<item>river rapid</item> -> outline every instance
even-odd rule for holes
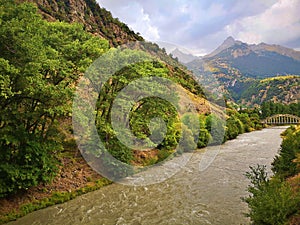
[[[130,225],[203,225],[207,224],[220,225],[250,224],[249,219],[244,216],[248,209],[246,204],[242,202],[241,197],[248,196],[247,187],[249,182],[244,175],[251,165],[262,164],[267,165],[269,171],[274,157],[279,152],[281,141],[280,134],[288,127],[275,127],[240,135],[237,139],[230,141],[219,147],[220,151],[210,166],[204,171],[199,171],[199,164],[204,153],[200,151],[193,153],[190,160],[185,167],[176,174],[163,182],[146,186],[137,187],[114,183],[97,191],[86,194],[66,203],[34,212],[16,221],[9,223],[9,225]],[[152,171],[157,174],[157,169]]]

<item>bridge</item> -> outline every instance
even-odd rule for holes
[[[262,121],[263,124],[274,125],[285,125],[300,124],[300,117],[294,115],[286,114],[278,114],[269,117],[263,120]]]

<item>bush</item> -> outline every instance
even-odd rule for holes
[[[278,179],[274,178],[270,180],[267,179],[267,175],[265,171],[266,166],[259,166],[256,168],[250,167],[252,171],[245,174],[251,181],[252,185],[248,187],[248,191],[252,194],[243,200],[249,204],[250,212],[246,215],[250,217],[252,222],[257,225],[275,225],[286,224],[289,218],[292,214],[296,213],[300,205],[299,202],[300,196],[293,193],[291,186],[286,182],[282,182]]]
[[[155,162],[160,162],[165,160],[166,159],[171,155],[172,155],[173,151],[167,150],[159,150],[158,155],[158,160]]]
[[[225,140],[228,140],[235,139],[238,135],[243,133],[244,131],[244,127],[241,121],[237,118],[232,116],[228,120],[227,118],[226,125],[226,129],[227,127],[225,134]]]
[[[213,145],[217,145],[221,144],[225,142],[225,126],[224,122],[221,118],[214,114],[210,114],[210,115],[206,117],[206,128],[211,136],[211,140],[210,140],[209,144]]]
[[[194,140],[193,133],[187,126],[183,125],[182,126],[182,137],[180,142],[179,145],[178,153],[185,152],[190,152],[196,149],[197,147],[197,146]]]
[[[281,145],[281,149],[279,155],[280,156],[276,156],[274,162],[272,163],[273,167],[272,169],[276,174],[276,175],[281,177],[284,178],[289,177],[295,175],[299,172],[299,169],[297,169],[297,164],[294,160],[300,152],[300,131],[296,131],[293,127],[292,129],[288,129],[285,133],[285,137]]]
[[[198,142],[197,143],[197,147],[200,148],[206,147],[211,139],[211,135],[209,133],[207,129],[203,128],[201,128],[199,134]]]
[[[254,126],[254,125],[249,116],[247,113],[241,113],[237,115],[239,116],[238,117],[240,121],[241,121],[244,126],[244,132],[249,132],[253,130]]]
[[[11,155],[10,148],[5,146],[4,144],[0,145],[0,149],[1,153],[0,158],[0,197],[3,197],[9,194],[17,192],[18,190],[27,189],[32,186],[36,186],[39,182],[47,182],[51,181],[54,177],[57,171],[57,166],[58,162],[52,154],[54,149],[57,149],[57,147],[54,143],[48,142],[44,142],[37,140],[33,140],[29,137],[23,139],[26,142],[21,143],[21,141],[16,145],[16,149],[15,154]]]

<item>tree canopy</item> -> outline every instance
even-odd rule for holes
[[[0,0],[0,53],[0,152],[0,196],[35,185],[42,181],[46,182],[52,179],[56,171],[57,163],[55,155],[62,147],[63,136],[58,130],[58,120],[71,114],[71,101],[75,82],[92,61],[108,50],[108,42],[92,36],[84,31],[81,25],[56,22],[51,23],[44,20],[37,14],[36,6],[27,3],[17,4],[13,1]]]

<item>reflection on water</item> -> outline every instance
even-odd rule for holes
[[[241,201],[241,197],[247,195],[246,189],[248,182],[244,175],[251,165],[264,164],[269,166],[279,149],[281,141],[280,134],[286,127],[272,129],[266,129],[241,135],[235,140],[230,141],[222,146],[220,152],[209,168],[201,172],[198,165],[204,153],[198,152],[193,154],[189,163],[179,172],[169,179],[161,183],[142,187],[137,187],[115,184],[105,187],[100,190],[84,195],[66,203],[32,213],[14,222],[8,224],[13,225],[67,225],[72,224],[97,225],[126,224],[130,225],[185,224],[191,225],[214,224],[226,225],[243,224],[249,224],[249,219],[244,217],[243,213],[247,212],[247,205]],[[158,173],[157,168],[147,171],[154,174]]]

